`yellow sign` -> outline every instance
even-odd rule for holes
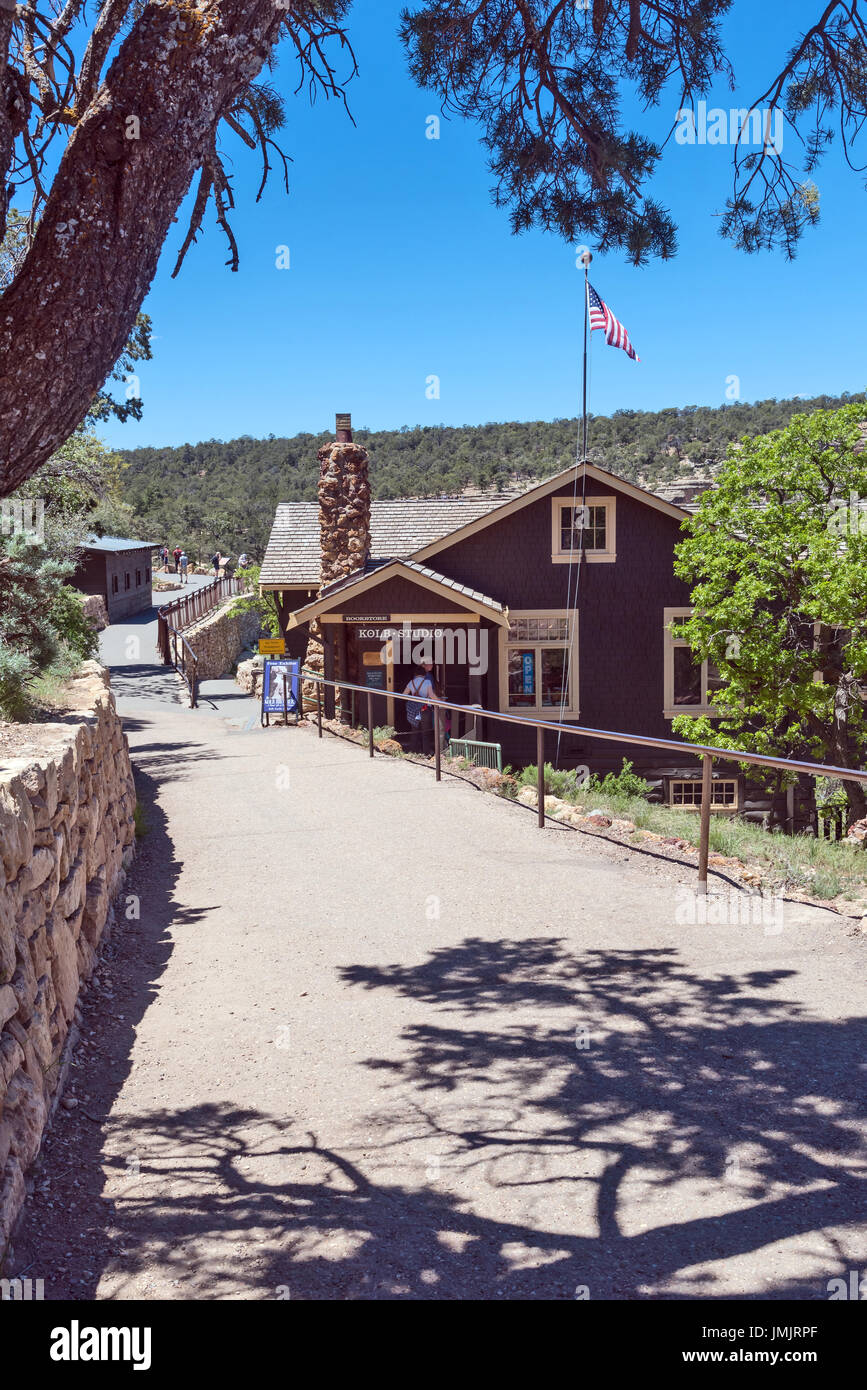
[[[285,655],[285,638],[269,638],[259,640],[259,654],[264,655]]]
[[[366,651],[362,653],[362,662],[365,667],[371,667],[384,664],[381,651],[370,652]]]

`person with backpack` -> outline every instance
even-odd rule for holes
[[[410,752],[419,752],[424,756],[430,756],[433,751],[433,711],[430,702],[437,700],[437,695],[432,662],[426,662],[418,668],[416,673],[404,689],[403,694],[414,697],[404,706],[411,731]]]
[[[219,578],[219,574],[221,562],[221,556],[219,550],[210,558],[210,563],[213,569],[215,579]]]
[[[180,546],[177,546],[172,553],[175,567],[175,573],[179,573],[179,563],[182,550]]]
[[[181,579],[181,584],[186,584],[188,576],[188,558],[185,551],[182,551],[178,560],[178,566]]]

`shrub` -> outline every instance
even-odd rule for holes
[[[25,721],[32,713],[33,699],[26,685],[32,673],[31,662],[24,652],[11,650],[7,647],[0,647],[0,713],[5,719],[13,721]]]
[[[48,612],[48,620],[63,644],[81,661],[91,659],[98,653],[98,637],[91,623],[85,616],[81,596],[78,592],[69,586],[62,585],[55,597]]]
[[[593,774],[585,782],[585,792],[594,795],[622,797],[646,797],[651,789],[650,784],[643,778],[632,771],[633,763],[623,758],[620,773],[608,773],[601,780]]]
[[[236,571],[236,576],[242,583],[245,588],[253,591],[237,600],[228,611],[230,616],[238,616],[252,611],[258,615],[262,631],[273,638],[281,635],[274,597],[268,592],[260,594],[258,590],[261,565],[251,565]]]
[[[544,768],[544,787],[546,795],[553,795],[565,800],[575,800],[579,796],[582,786],[582,774],[575,769],[561,770],[555,769],[551,763],[545,763]],[[535,789],[537,785],[537,765],[531,765],[522,769],[517,779],[518,786],[529,786]]]

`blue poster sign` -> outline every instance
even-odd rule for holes
[[[289,713],[298,716],[301,712],[299,684],[300,660],[296,659],[265,660],[263,676],[262,714],[282,714],[284,710],[284,678],[286,690],[286,700],[285,707]]]
[[[522,693],[527,694],[535,694],[534,669],[534,652],[524,652],[522,655]]]

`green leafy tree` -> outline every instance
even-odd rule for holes
[[[683,525],[688,537],[676,548],[676,573],[692,586],[693,616],[678,628],[698,660],[707,659],[717,667],[724,683],[712,696],[718,718],[680,716],[672,722],[676,732],[690,740],[715,746],[737,746],[766,755],[813,758],[839,766],[862,767],[867,747],[867,720],[862,692],[867,695],[867,512],[858,508],[859,499],[867,498],[867,455],[863,451],[867,411],[862,404],[796,417],[785,429],[733,446],[714,490],[703,495],[698,512]],[[859,783],[845,782],[850,812],[859,817],[865,814],[865,795]]]
[[[238,600],[230,608],[230,615],[237,616],[249,612],[255,612],[259,617],[263,631],[276,638],[281,635],[274,595],[270,591],[259,592],[260,565],[251,565],[237,571],[237,577],[243,583],[244,588],[253,591]]]

